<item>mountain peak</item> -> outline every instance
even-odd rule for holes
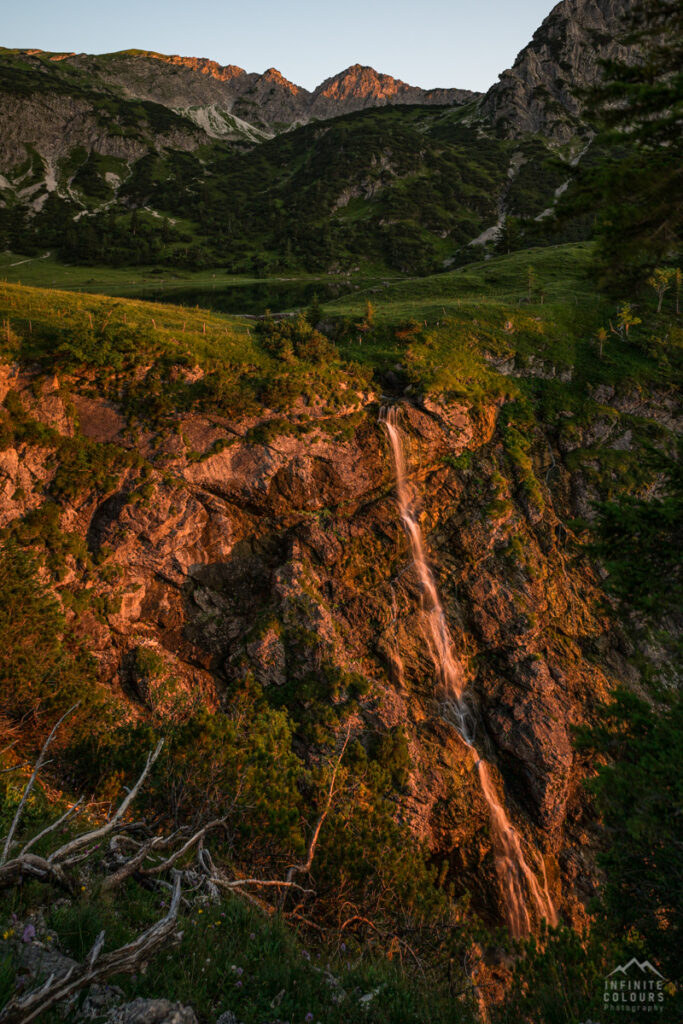
[[[302,89],[284,77],[278,69],[271,67],[266,70],[261,77],[265,80],[278,85],[294,95],[301,93]]]
[[[314,92],[314,96],[321,96],[338,100],[375,98],[373,99],[385,99],[396,96],[401,89],[412,88],[401,81],[387,75],[377,72],[373,67],[354,64],[323,82]]]
[[[477,95],[468,90],[446,88],[426,90],[406,83],[389,75],[378,72],[373,67],[356,63],[321,83],[312,93],[311,113],[315,116],[329,117],[341,112],[391,104],[432,104],[443,105],[462,104]]]
[[[541,133],[560,144],[570,142],[576,134],[583,108],[576,91],[595,85],[602,75],[602,59],[633,60],[636,52],[620,44],[619,37],[625,15],[633,5],[633,0],[563,0],[554,7],[534,34],[532,40],[518,55],[512,67],[503,72],[482,101],[481,109],[502,134],[513,137],[522,133]]]

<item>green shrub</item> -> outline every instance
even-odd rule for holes
[[[336,360],[337,354],[336,348],[330,340],[312,326],[309,320],[302,314],[295,318],[276,321],[270,318],[259,322],[256,329],[265,350],[282,361],[292,363],[296,358],[313,364]]]
[[[37,562],[33,556],[20,548],[15,540],[9,539],[0,553],[0,711],[9,719],[17,721],[26,716],[44,716],[41,730],[73,704],[80,701],[79,714],[69,722],[69,730],[77,730],[88,718],[97,719],[100,727],[106,730],[109,719],[107,708],[109,703],[97,685],[94,662],[68,629],[58,601],[39,579]]]

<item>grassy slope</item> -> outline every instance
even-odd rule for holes
[[[464,301],[470,303],[519,305],[519,300],[528,298],[528,267],[533,267],[538,281],[533,288],[534,305],[540,304],[542,291],[545,304],[555,302],[595,309],[601,300],[590,280],[591,246],[587,243],[526,250],[470,264],[456,270],[428,277],[406,279],[385,288],[377,296],[377,313],[388,319],[399,319],[414,316],[430,319],[439,318],[443,311],[456,312]],[[342,313],[359,312],[362,308],[358,296],[337,299],[329,308]]]
[[[168,292],[171,297],[174,290],[225,288],[255,285],[266,285],[269,281],[252,276],[231,274],[219,267],[197,271],[169,268],[161,270],[150,267],[118,267],[70,265],[62,263],[51,255],[46,258],[36,257],[32,258],[5,252],[0,255],[0,281],[42,288],[76,291],[111,296],[134,297],[151,289]],[[324,277],[294,273],[271,279],[278,283],[290,280],[328,280]]]
[[[548,362],[560,372],[572,369],[572,381],[521,380],[516,386],[523,391],[554,398],[573,410],[587,397],[587,387],[607,384],[625,390],[669,383],[674,378],[670,360],[680,359],[680,331],[668,331],[668,320],[652,317],[652,299],[646,295],[639,311],[645,322],[632,332],[632,345],[609,332],[602,360],[598,356],[596,332],[616,322],[616,307],[597,291],[593,282],[591,245],[584,243],[518,252],[435,276],[403,281],[378,290],[372,287],[335,300],[325,307],[326,314],[346,316],[353,322],[362,316],[370,300],[377,324],[388,325],[414,320],[421,324],[428,339],[426,345],[393,343],[383,349],[367,347],[351,335],[342,350],[345,355],[377,365],[407,358],[423,386],[431,390],[463,390],[462,369],[478,367],[477,375],[487,372],[484,351],[499,358],[515,358],[521,370],[531,356]],[[672,349],[663,360],[658,345]],[[529,290],[529,268],[535,278]],[[656,339],[660,331],[668,340]]]
[[[526,382],[523,387],[554,392],[572,407],[586,392],[586,385],[609,384],[624,388],[668,383],[678,348],[678,335],[669,331],[664,342],[656,334],[668,321],[651,315],[652,300],[646,296],[640,310],[645,322],[632,332],[632,344],[627,344],[610,332],[604,347],[604,359],[597,358],[596,331],[616,320],[614,307],[593,286],[590,245],[582,243],[518,252],[429,277],[366,285],[324,305],[322,311],[343,361],[377,373],[397,363],[409,366],[411,379],[422,390],[467,390],[467,382],[497,379],[499,388],[515,384],[493,373],[484,353],[501,358],[516,357],[520,364],[535,356],[562,370],[572,368],[572,382]],[[285,369],[268,357],[250,334],[250,323],[237,317],[194,308],[120,298],[113,304],[106,294],[133,295],[159,280],[158,275],[62,266],[51,260],[34,261],[11,269],[16,276],[52,289],[42,290],[0,284],[0,316],[18,324],[70,325],[77,332],[87,318],[114,326],[126,322],[154,332],[154,342],[146,341],[170,358],[178,354],[178,334],[182,334],[181,351],[191,358],[260,368],[268,374]],[[182,277],[183,285],[238,287],[254,284],[254,280],[208,271]],[[101,295],[65,294],[76,285],[100,290]],[[373,329],[358,331],[371,302]],[[32,336],[20,329],[27,353],[32,352]],[[259,280],[262,287],[280,284],[281,278]],[[403,335],[395,328],[412,323],[413,331]],[[673,350],[662,360],[661,343]],[[534,278],[529,288],[530,267]]]
[[[591,247],[587,242],[521,251],[432,276],[391,278],[384,275],[381,283],[360,281],[360,290],[326,304],[329,314],[356,316],[363,313],[368,299],[375,305],[378,319],[393,323],[412,316],[432,321],[459,310],[463,302],[489,305],[494,304],[516,306],[528,296],[528,267],[533,267],[537,280],[533,290],[534,305],[539,304],[543,292],[546,307],[555,303],[570,307],[597,310],[603,302],[591,282]],[[256,284],[263,286],[289,280],[338,281],[338,275],[310,275],[295,273],[269,278],[230,274],[218,267],[199,271],[146,268],[120,268],[65,265],[52,257],[29,259],[16,254],[4,253],[0,255],[0,281],[37,287],[131,297],[164,281],[170,294],[176,288],[225,288]]]

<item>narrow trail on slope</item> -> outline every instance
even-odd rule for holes
[[[474,744],[476,718],[465,697],[465,679],[462,667],[455,655],[453,642],[434,576],[427,561],[421,529],[413,509],[406,467],[403,433],[399,425],[400,407],[382,407],[380,414],[380,422],[388,438],[392,454],[399,511],[409,542],[412,557],[422,591],[421,612],[429,652],[438,682],[437,687],[448,715],[463,740],[473,753],[483,796],[488,806],[493,842],[496,869],[509,927],[514,937],[521,938],[531,931],[532,921],[529,909],[529,898],[535,907],[537,915],[555,927],[558,923],[558,916],[549,894],[545,874],[542,886],[525,859],[519,834],[509,820],[492,780],[488,764],[480,757]]]

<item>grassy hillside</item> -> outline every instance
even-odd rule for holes
[[[609,327],[617,324],[619,303],[610,302],[594,288],[590,245],[578,244],[527,250],[429,277],[359,284],[348,294],[309,310],[334,342],[337,360],[325,368],[317,364],[288,365],[262,348],[254,323],[206,309],[69,292],[89,272],[40,259],[11,268],[14,274],[59,285],[50,290],[0,284],[0,312],[10,326],[10,345],[5,331],[5,354],[78,362],[71,349],[106,369],[112,358],[98,338],[121,333],[132,340],[111,343],[138,364],[157,357],[169,364],[179,357],[215,367],[230,367],[239,376],[338,372],[382,373],[397,364],[403,364],[416,388],[423,391],[467,389],[469,377],[502,381],[491,360],[519,359],[522,371],[529,358],[545,361],[559,372],[572,369],[571,381],[548,380],[518,372],[506,387],[564,392],[579,397],[587,384],[643,387],[676,379],[678,329],[655,315],[656,295],[645,296],[640,311],[648,314],[627,339]],[[157,274],[134,275],[121,270],[92,271],[90,285],[130,296],[159,279]],[[210,296],[209,288],[239,291],[256,283],[252,279],[202,272],[182,277],[182,284]],[[330,281],[324,278],[296,278],[292,281],[316,287]],[[180,279],[164,277],[171,298]],[[259,282],[266,291],[283,282],[279,278]],[[598,339],[600,327],[608,331],[600,358]]]
[[[502,394],[531,404],[545,428],[571,434],[573,417],[583,424],[600,415],[599,389],[610,388],[617,396],[673,387],[680,367],[681,328],[664,312],[657,316],[655,292],[640,305],[640,321],[627,335],[616,327],[621,305],[606,301],[593,287],[590,248],[579,245],[525,251],[432,277],[368,286],[282,323],[252,322],[198,308],[0,284],[0,312],[5,326],[0,341],[5,357],[70,372],[88,367],[104,390],[116,386],[128,417],[171,427],[180,410],[211,410],[231,415],[272,410],[284,415],[306,394],[317,394],[332,412],[341,400],[340,385],[347,387],[483,398]],[[618,455],[623,472],[642,488],[648,477],[636,450]],[[202,369],[201,381],[189,383],[175,371],[178,365]],[[650,428],[632,416],[631,431],[644,440]],[[115,272],[108,282],[112,287],[137,288]],[[611,490],[616,465],[603,479],[605,495]],[[50,275],[48,261],[28,265]],[[319,328],[311,343],[311,323]],[[131,380],[122,390],[121,379]]]

